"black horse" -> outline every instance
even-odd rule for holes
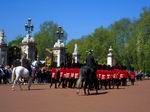
[[[88,95],[90,95],[90,90],[94,88],[93,87],[96,89],[96,93],[98,93],[98,81],[96,77],[96,73],[95,73],[94,69],[87,66],[83,66],[82,68],[81,66],[80,72],[80,76],[78,80],[77,81],[77,85],[78,91],[77,89],[77,94],[79,94],[79,90],[80,90],[82,83],[83,85],[84,93],[86,96],[88,91]],[[86,91],[87,88],[87,92]]]

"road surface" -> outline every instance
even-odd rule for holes
[[[99,90],[99,94],[95,95],[95,91],[92,91],[92,95],[86,97],[83,93],[83,89],[79,95],[76,94],[76,89],[68,89],[70,88],[64,89],[56,89],[53,87],[50,89],[48,84],[38,85],[34,85],[32,86],[30,91],[28,91],[26,86],[22,86],[24,90],[20,91],[18,86],[15,91],[12,91],[10,85],[0,85],[0,112],[150,112],[150,80],[145,80],[141,81],[137,81],[134,86],[130,86],[122,87],[119,89]]]

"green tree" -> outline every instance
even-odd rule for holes
[[[115,22],[107,28],[101,27],[97,28],[94,32],[86,36],[83,36],[79,39],[74,39],[67,43],[66,48],[67,46],[67,54],[72,54],[74,47],[75,43],[77,43],[79,52],[81,56],[81,62],[83,63],[85,60],[87,53],[86,51],[92,49],[94,50],[94,55],[96,59],[97,59],[99,63],[106,63],[107,56],[109,47],[112,46],[113,50],[113,53],[117,63],[122,64],[124,64],[128,66],[134,66],[136,70],[137,69],[141,68],[146,72],[150,71],[149,67],[150,65],[150,59],[149,61],[150,53],[150,8],[144,8],[141,13],[139,18],[132,20],[125,18],[119,20]],[[45,48],[52,48],[54,44],[57,40],[57,36],[56,33],[58,26],[57,24],[51,21],[47,21],[40,25],[40,31],[38,32],[34,35],[36,43],[37,43],[38,54],[40,55],[41,59],[45,59]],[[23,38],[22,36],[18,36],[15,40],[10,42],[9,45],[11,46],[13,45],[18,46],[21,42]],[[64,35],[63,39],[65,42],[67,36],[66,32],[65,33],[65,37]]]
[[[111,31],[108,30],[102,27],[98,28],[90,35],[85,36],[80,39],[70,41],[67,45],[67,50],[69,49],[72,53],[73,51],[73,47],[76,42],[78,44],[79,52],[81,56],[80,59],[81,57],[81,62],[83,63],[85,61],[87,54],[86,50],[87,51],[91,49],[95,50],[94,51],[94,55],[96,59],[99,63],[106,63],[106,58],[108,51],[109,46],[113,44],[113,40],[111,35]]]
[[[17,36],[15,40],[13,40],[8,43],[8,46],[15,46],[19,47],[22,41],[23,37],[24,36],[20,35],[18,36]]]
[[[116,60],[118,63],[125,64],[127,63],[126,60],[127,59],[126,55],[127,53],[126,48],[128,44],[128,38],[129,40],[131,33],[132,35],[132,29],[131,31],[132,25],[132,23],[128,18],[124,18],[116,22],[110,26],[110,29],[113,33],[114,39],[113,37],[114,41],[114,50],[116,54]]]
[[[58,29],[58,25],[55,23],[51,21],[48,21],[44,22],[44,23],[40,25],[40,31],[38,32],[34,35],[35,41],[37,45],[36,45],[38,50],[38,54],[41,59],[45,59],[45,49],[48,48],[52,48],[54,44],[57,40],[58,36],[57,38],[56,32]],[[66,32],[63,34],[65,34],[62,40],[65,40],[67,36]]]
[[[140,13],[140,17],[138,21],[137,20],[137,25],[136,30],[138,31],[137,34],[137,56],[138,66],[144,70],[149,71],[150,71],[150,70],[146,69],[150,66],[149,60],[150,54],[149,56],[150,52],[150,45],[149,47],[150,43],[150,8],[144,8],[141,14]]]

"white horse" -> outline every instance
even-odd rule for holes
[[[20,87],[20,90],[22,90],[21,83],[22,83],[21,78],[28,80],[28,90],[30,90],[31,85],[32,81],[32,77],[28,75],[30,74],[29,73],[28,69],[25,69],[27,68],[20,66],[16,66],[18,67],[14,67],[12,73],[12,81],[13,85],[12,86],[12,90],[15,90],[15,85],[18,83]]]
[[[28,81],[28,89],[29,91],[32,83],[32,81],[35,76],[35,75],[39,69],[40,63],[38,61],[34,61],[31,65],[32,72],[30,77],[29,73],[30,74],[28,69],[24,68],[26,67],[20,66],[14,67],[12,73],[12,81],[13,85],[12,86],[12,90],[15,90],[15,85],[18,83],[20,87],[21,91],[22,90],[21,83],[22,83],[21,79],[24,79]]]

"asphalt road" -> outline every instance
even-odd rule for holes
[[[28,91],[26,86],[22,86],[24,90],[20,91],[18,87],[17,87],[15,91],[12,91],[10,85],[0,85],[0,112],[150,112],[150,80],[145,80],[141,81],[137,81],[134,86],[130,86],[122,87],[120,89],[100,90],[99,89],[99,94],[95,94],[95,91],[92,91],[92,95],[86,97],[83,93],[83,89],[79,95],[76,94],[76,89],[55,89],[53,86],[50,90],[49,85],[45,84],[46,85],[34,85],[32,86],[30,91]]]

